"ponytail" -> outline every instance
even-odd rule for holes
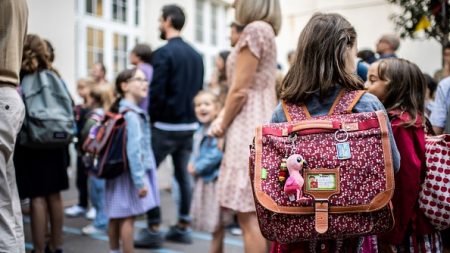
[[[119,113],[119,106],[120,102],[122,99],[122,97],[121,96],[117,96],[116,100],[114,101],[109,110],[111,112],[115,113]]]
[[[115,82],[115,89],[117,97],[116,99],[111,106],[110,111],[114,113],[118,113],[119,111],[119,104],[124,95],[124,92],[122,91],[121,84],[130,80],[135,74],[137,70],[137,68],[133,68],[135,69],[130,69],[124,70],[118,74],[118,75]]]

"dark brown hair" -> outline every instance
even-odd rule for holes
[[[310,98],[313,93],[318,93],[321,101],[330,95],[336,85],[339,85],[348,90],[354,90],[363,89],[362,81],[353,73],[349,73],[346,69],[346,64],[349,58],[350,49],[356,44],[356,32],[352,25],[343,17],[338,14],[328,14],[316,13],[309,21],[301,33],[295,55],[295,59],[294,63],[288,72],[282,83],[282,88],[281,99],[291,103],[298,104],[304,103]]]
[[[135,74],[137,70],[137,68],[132,68],[134,69],[128,69],[124,70],[118,74],[118,75],[115,82],[115,89],[116,99],[112,105],[111,106],[110,111],[113,112],[118,113],[119,109],[119,104],[124,95],[121,85],[124,82],[128,82]]]
[[[49,40],[45,39],[44,40],[45,44],[46,42],[47,49],[49,56],[49,60],[52,64],[54,62],[55,58],[55,52],[54,52],[55,50],[53,46]]]
[[[406,126],[411,126],[416,122],[418,114],[423,114],[424,110],[426,86],[426,79],[417,65],[407,60],[403,59],[390,58],[388,59],[384,59],[379,62],[378,71],[379,78],[384,81],[389,81],[383,103],[387,111],[398,110],[408,112],[411,118],[410,122],[406,122]]]
[[[166,21],[169,17],[171,21],[171,23],[173,28],[179,31],[181,31],[184,26],[185,22],[185,15],[183,9],[177,5],[173,4],[169,4],[171,5],[167,5],[163,6],[162,11],[162,16],[164,21]]]
[[[34,73],[34,72],[46,69],[53,70],[52,65],[50,59],[50,55],[47,49],[46,44],[42,38],[37,35],[33,34],[28,34],[26,37],[23,49],[22,63],[21,68],[21,76]]]
[[[152,51],[150,46],[146,44],[137,44],[133,49],[131,52],[135,54],[138,57],[144,62],[148,64],[151,64],[152,56]]]
[[[235,21],[231,23],[230,26],[232,28],[234,27],[238,33],[242,33],[243,29],[244,31],[245,26],[243,25],[241,25]]]
[[[230,53],[230,51],[226,50],[222,51],[217,55],[223,60],[224,66],[222,70],[220,70],[218,78],[219,80],[217,81],[221,82],[225,82],[227,80],[226,71],[227,60]]]

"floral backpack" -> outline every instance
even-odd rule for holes
[[[327,116],[311,117],[306,107],[282,102],[283,108],[288,122],[267,124],[257,127],[254,143],[250,148],[250,174],[259,224],[262,233],[268,240],[286,243],[331,239],[337,240],[386,232],[392,229],[394,223],[390,201],[394,192],[394,174],[391,150],[388,134],[387,115],[382,111],[352,114],[352,110],[365,91],[341,91]]]

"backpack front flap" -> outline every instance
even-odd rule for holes
[[[22,89],[24,100],[29,116],[39,118],[43,120],[48,119],[57,119],[70,121],[74,122],[74,116],[71,98],[61,79],[52,72],[46,70],[25,76],[25,77],[22,83]]]
[[[99,155],[102,151],[106,149],[108,143],[112,139],[112,135],[116,129],[124,126],[125,120],[123,114],[117,113],[106,112],[102,122],[93,126],[90,131],[88,138],[84,141],[82,149],[86,152],[95,155]]]
[[[256,207],[261,229],[266,238],[284,243],[321,238],[348,237],[386,231],[393,227],[392,219],[387,221],[382,217],[391,215],[389,210],[381,211],[389,205],[394,191],[394,178],[392,158],[387,126],[387,116],[381,111],[366,113],[357,113],[342,115],[334,115],[292,122],[267,124],[257,128],[251,161],[250,172],[256,203]],[[303,181],[290,179],[292,175],[288,158],[296,154],[304,160],[298,172]],[[295,190],[296,182],[300,184],[300,200]],[[294,185],[294,194],[291,193],[287,183]]]
[[[74,132],[74,115],[70,96],[61,79],[52,72],[47,70],[44,70],[24,77],[21,86],[24,102],[26,109],[26,133],[27,137],[24,145],[40,147],[53,147],[66,145],[71,142]]]
[[[124,116],[126,112],[118,113],[106,112],[104,119],[101,123],[93,126],[88,137],[83,144],[83,149],[92,160],[93,164],[90,169],[90,170],[96,177],[108,179],[116,177],[126,170],[128,169],[128,164],[126,150],[126,143],[127,139],[126,130],[126,122]]]

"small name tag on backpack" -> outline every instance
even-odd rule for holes
[[[308,191],[333,191],[337,190],[337,183],[336,174],[334,173],[315,173],[309,172],[307,178],[307,182],[306,186]]]
[[[338,143],[336,144],[337,154],[337,158],[340,160],[344,160],[349,159],[351,158],[351,154],[350,145],[348,142],[341,142],[343,143]]]
[[[53,134],[53,138],[56,139],[66,139],[68,135],[67,132],[54,132]]]

